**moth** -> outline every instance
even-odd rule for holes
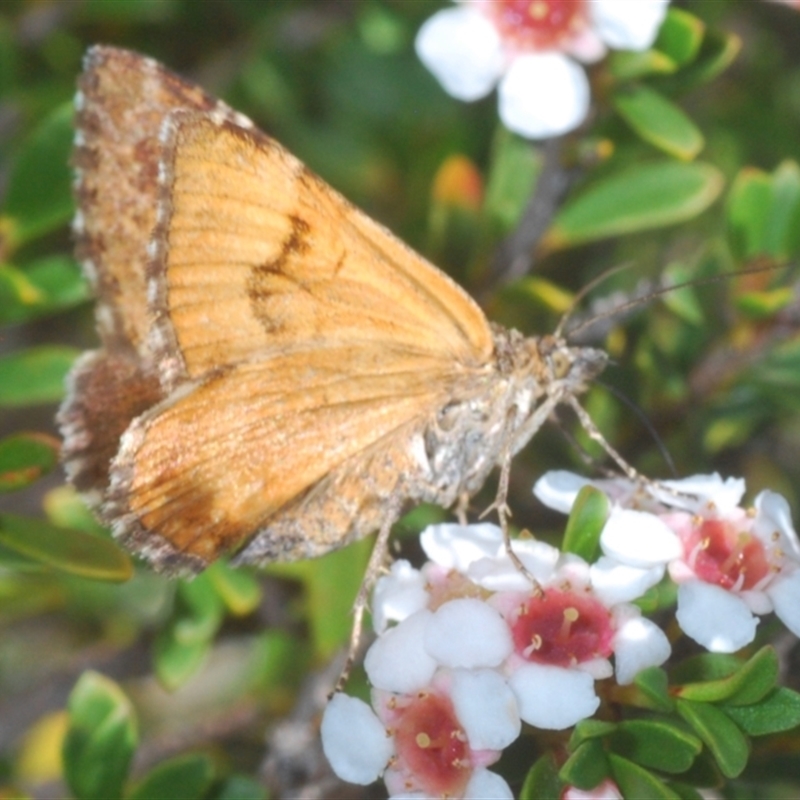
[[[574,401],[607,363],[603,350],[570,347],[560,336],[529,337],[489,323],[480,308],[455,282],[353,206],[245,117],[147,57],[98,45],[87,52],[76,98],[75,176],[77,256],[94,288],[100,348],[81,357],[68,378],[68,394],[59,413],[67,475],[124,546],[168,574],[198,573],[224,553],[240,564],[314,558],[378,530],[383,541],[407,504],[428,501],[447,508],[477,492],[497,465],[504,470],[560,403]]]

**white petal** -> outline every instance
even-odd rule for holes
[[[609,779],[607,779],[591,790],[582,790],[570,785],[562,794],[561,800],[625,800],[614,782]]]
[[[501,81],[499,88],[499,114],[504,125],[509,129],[525,137],[537,139],[560,135],[576,128],[583,122],[589,110],[590,94],[589,82],[584,71],[577,63],[557,52],[529,54],[516,58]]]
[[[374,589],[372,603],[373,625],[377,633],[382,633],[386,630],[389,621],[399,622],[416,612],[426,607],[430,595],[425,589],[425,577],[406,560],[397,560],[391,566],[389,574],[379,578]]]
[[[499,552],[495,557],[479,559],[470,564],[465,573],[474,583],[491,591],[528,591],[532,588],[530,580],[519,569],[507,554],[505,545],[501,544]],[[512,540],[512,549],[530,575],[541,584],[550,580],[561,556],[558,549],[544,542],[531,539]]]
[[[659,666],[669,658],[671,649],[668,639],[662,630],[647,618],[635,617],[626,621],[617,632],[614,639],[615,670],[618,683],[622,685],[631,683],[640,671],[652,666]]]
[[[602,555],[595,564],[591,565],[590,570],[591,582],[594,593],[606,606],[610,606],[625,602],[630,602],[640,597],[650,588],[658,584],[663,577],[665,570],[663,565],[647,568],[636,567],[620,563],[613,559]]]
[[[796,560],[800,560],[800,543],[793,525],[789,504],[783,496],[772,491],[764,490],[757,496],[754,505],[758,512],[754,524],[754,529],[757,535],[766,543],[775,545],[772,536],[777,532],[780,537],[780,544],[785,553]]]
[[[498,666],[514,650],[510,630],[501,615],[485,602],[474,598],[460,598],[445,603],[436,610],[425,630],[424,641],[427,652],[442,665],[453,668],[461,667],[469,668]]]
[[[458,719],[465,731],[471,750],[502,750],[518,738],[521,730],[521,723],[516,698],[503,677],[496,671],[487,669],[473,670],[458,669],[453,672],[453,682],[450,694]]]
[[[667,11],[669,0],[593,0],[589,5],[593,23],[602,39],[612,48],[631,50],[645,50],[652,45]]]
[[[362,700],[337,692],[324,709],[321,725],[321,740],[324,753],[336,775],[349,783],[367,785],[375,781],[382,773],[393,752],[393,741],[387,734],[385,728],[371,708]]]
[[[800,636],[800,571],[795,571],[786,576],[780,575],[766,590],[774,605],[776,614],[795,636]]]
[[[464,101],[476,100],[488,94],[497,82],[505,69],[505,58],[499,34],[488,18],[476,10],[463,7],[446,9],[438,12],[428,19],[419,30],[415,44],[417,55],[450,95]]]
[[[524,721],[537,727],[549,730],[563,730],[592,715],[601,703],[594,690],[594,681],[590,675],[581,671],[535,664],[526,664],[515,671],[509,680],[509,684],[517,697],[520,709],[520,715]]]
[[[712,510],[718,515],[726,515],[735,509],[740,503],[746,489],[744,479],[729,477],[723,480],[719,473],[701,474],[678,480],[664,480],[652,486],[652,494],[666,505],[696,513],[704,514]],[[677,496],[669,492],[659,491],[659,485],[676,490]]]
[[[365,657],[364,666],[371,684],[377,688],[392,692],[408,693],[421,689],[429,683],[437,667],[435,660],[430,656],[424,646],[425,631],[433,616],[432,612],[422,609],[382,635],[372,644]]]
[[[501,552],[504,546],[502,531],[498,526],[488,523],[465,525],[453,523],[443,523],[428,526],[420,535],[420,544],[429,559],[445,569],[454,569],[462,573],[466,572],[471,563],[479,559],[488,557],[493,558]]]
[[[681,584],[678,589],[678,596],[676,618],[682,630],[694,640],[712,652],[731,653],[737,651],[751,642],[754,638],[758,622],[743,601],[734,594],[718,586],[695,580]]]
[[[535,484],[533,490],[534,495],[545,505],[555,510],[568,514],[570,511],[581,488],[592,483],[589,479],[575,473],[563,470],[556,470],[545,473]]]
[[[683,551],[680,540],[668,526],[653,514],[626,509],[614,508],[601,534],[600,544],[604,554],[619,562],[646,569],[662,565],[681,556]]]
[[[464,800],[513,800],[513,793],[504,779],[499,775],[484,768],[478,768],[473,773],[465,789]]]

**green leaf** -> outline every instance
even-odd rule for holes
[[[681,318],[684,322],[696,326],[702,326],[706,320],[706,313],[697,299],[697,295],[692,286],[686,286],[670,291],[661,298],[664,305]],[[669,265],[663,272],[664,278],[674,285],[687,282],[694,276],[690,268],[678,262]]]
[[[683,684],[674,691],[676,696],[689,700],[712,702],[726,701],[729,705],[747,705],[757,702],[769,693],[775,686],[779,668],[777,656],[773,648],[766,645],[756,653],[733,674],[722,679]]]
[[[571,511],[565,531],[562,546],[564,552],[574,553],[590,563],[595,561],[599,552],[599,540],[608,515],[608,499],[606,494],[591,486],[584,486],[579,492]]]
[[[54,256],[34,262],[23,270],[9,264],[0,265],[0,323],[23,322],[54,311],[73,306],[87,299],[89,295],[88,286],[81,274],[79,267],[72,259],[61,256]]]
[[[775,689],[760,702],[751,705],[723,706],[725,712],[747,735],[758,736],[790,730],[800,725],[800,694],[787,688],[779,687]]]
[[[590,719],[586,719],[577,723],[570,737],[568,748],[573,752],[581,744],[592,739],[601,738],[608,736],[616,730],[616,724],[600,720]]]
[[[51,471],[57,466],[60,446],[59,441],[49,435],[34,433],[20,433],[0,440],[0,492],[13,491],[29,485]]]
[[[494,227],[502,234],[511,230],[518,222],[531,195],[541,168],[541,160],[538,150],[527,140],[500,127],[494,144],[485,192],[484,211]]]
[[[189,754],[176,757],[163,762],[150,771],[126,796],[126,800],[203,800],[211,786],[214,779],[214,767],[211,759],[204,755],[196,754]]]
[[[749,741],[729,716],[715,706],[709,704],[679,699],[676,703],[676,708],[681,717],[689,724],[712,753],[722,773],[729,778],[736,778],[746,767],[749,754]]]
[[[189,580],[181,580],[178,585],[176,611],[172,625],[174,638],[183,644],[191,644],[210,640],[215,636],[222,622],[224,610],[221,599],[215,590],[211,576],[206,571],[196,578]]]
[[[706,28],[703,22],[693,15],[681,9],[670,7],[659,31],[654,47],[666,55],[676,63],[682,66],[694,60],[698,54],[705,35]]]
[[[740,171],[732,186],[728,201],[727,214],[729,234],[732,248],[739,258],[749,259],[759,255],[769,255],[784,262],[795,255],[800,247],[800,168],[794,161],[784,161],[771,176],[751,167]]]
[[[645,164],[617,173],[594,184],[562,208],[546,238],[546,248],[562,248],[610,237],[658,228],[688,220],[700,214],[720,195],[724,182],[722,174],[713,166],[698,162],[686,164],[671,161]]]
[[[738,55],[742,46],[742,40],[734,33],[721,31],[717,29],[711,29],[706,32],[701,45],[700,51],[694,61],[678,73],[676,78],[680,80],[680,90],[686,91],[698,85],[710,82],[731,65]]]
[[[72,215],[73,207],[69,161],[73,138],[73,107],[71,101],[58,107],[47,117],[31,135],[13,162],[3,212],[10,220],[12,248],[59,227],[67,222]]]
[[[201,666],[210,650],[212,642],[223,620],[224,605],[207,571],[192,580],[181,580],[178,584],[175,607],[172,619],[156,638],[154,658],[156,674],[166,688],[175,689],[184,684]]]
[[[264,786],[254,779],[243,775],[232,775],[226,779],[219,789],[215,791],[212,796],[213,800],[268,800],[268,794]]]
[[[299,562],[270,565],[269,570],[270,574],[298,579],[303,582],[306,592],[309,619],[316,658],[329,659],[347,639],[351,631],[352,617],[350,612],[364,576],[369,555],[374,543],[374,537],[369,537],[343,549],[332,552],[320,558]]]
[[[678,68],[678,64],[671,58],[665,54],[653,49],[643,51],[613,51],[610,55],[608,61],[611,74],[619,81],[629,80],[650,75],[664,75],[674,73]]]
[[[664,712],[671,712],[674,707],[674,701],[669,693],[668,678],[666,673],[661,667],[651,667],[639,672],[634,679],[634,684],[645,696],[653,707]]]
[[[742,259],[748,259],[764,251],[765,228],[771,203],[772,181],[770,176],[758,169],[748,167],[741,170],[734,180],[728,196],[727,209],[728,234],[732,248],[737,256]]]
[[[665,719],[622,720],[610,740],[614,751],[643,766],[669,773],[682,773],[689,769],[702,748],[702,742],[680,725]]]
[[[645,86],[637,86],[618,91],[614,96],[613,101],[616,110],[641,139],[677,158],[688,161],[696,157],[704,145],[704,139],[701,132],[690,118],[677,106],[655,91]]]
[[[185,643],[178,640],[172,634],[172,629],[168,628],[160,632],[155,640],[153,656],[155,672],[161,684],[168,690],[174,690],[180,688],[197,672],[205,661],[211,649],[211,641],[205,640],[189,643]]]
[[[559,777],[565,783],[584,790],[591,790],[607,778],[610,772],[610,768],[603,743],[598,739],[589,739],[578,746],[559,770]]]
[[[674,781],[670,783],[670,787],[681,800],[704,800],[704,796],[694,787],[684,783],[679,783]]]
[[[0,543],[28,557],[65,572],[83,577],[97,580],[117,582],[127,581],[133,573],[132,561],[114,542],[106,538],[77,530],[57,527],[45,521],[9,514],[0,514]]]
[[[60,527],[71,528],[90,533],[108,536],[108,531],[97,520],[79,495],[71,486],[61,485],[47,492],[43,501],[43,507],[49,521]]]
[[[60,399],[64,393],[64,380],[66,375],[80,351],[70,347],[51,345],[43,345],[29,348],[0,358],[0,407],[21,407],[29,405],[54,402]]]
[[[78,800],[114,800],[120,798],[137,741],[136,723],[133,709],[128,699],[115,682],[98,673],[90,671],[84,673],[76,684],[68,699],[69,726],[63,744],[63,756],[64,776],[71,790]]]
[[[796,254],[800,245],[800,169],[796,162],[787,160],[781,163],[772,175],[772,196],[764,232],[764,246],[766,252],[781,260],[787,260]]]
[[[260,602],[262,594],[260,585],[254,576],[245,570],[232,568],[225,563],[220,561],[211,566],[205,573],[229,612],[236,616],[243,616],[249,614],[257,608]]]
[[[703,653],[684,660],[671,671],[670,676],[673,683],[678,684],[687,684],[691,682],[714,681],[726,678],[736,673],[742,667],[742,660],[734,655],[711,653]]]
[[[613,779],[619,788],[624,798],[636,799],[643,798],[650,800],[680,800],[678,796],[664,783],[646,769],[615,754],[608,754]]]
[[[563,783],[558,776],[558,768],[552,754],[548,753],[537,760],[527,774],[519,796],[519,800],[561,800],[563,789]]]

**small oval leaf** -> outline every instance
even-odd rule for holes
[[[65,224],[72,215],[73,207],[69,161],[74,135],[72,102],[67,102],[55,109],[39,126],[28,139],[14,161],[9,178],[4,212],[11,220],[12,248]]]
[[[564,248],[604,238],[659,228],[688,220],[703,212],[717,199],[724,185],[722,173],[711,165],[698,162],[686,164],[671,161],[640,165],[615,174],[589,187],[584,193],[565,205],[558,215],[543,244],[544,249]]]
[[[80,351],[66,346],[44,345],[29,348],[0,358],[0,407],[20,407],[28,405],[54,402],[60,400],[64,393],[64,383],[65,377]]]
[[[786,688],[778,687],[759,703],[746,706],[724,706],[725,713],[747,734],[753,736],[758,736],[790,730],[800,725],[800,694]]]
[[[640,138],[672,156],[688,161],[696,157],[704,145],[703,135],[694,123],[682,110],[659,93],[645,86],[636,86],[618,92],[613,100],[616,110]]]
[[[133,573],[132,560],[112,540],[73,529],[56,527],[46,521],[9,514],[0,514],[0,544],[47,565],[68,573],[91,579],[115,582],[127,581]]]
[[[778,674],[778,660],[774,649],[766,645],[756,653],[733,674],[725,678],[685,684],[676,688],[674,695],[685,699],[706,702],[714,702],[725,701],[732,705],[747,705],[757,702],[774,689]]]
[[[675,793],[662,781],[646,769],[618,755],[611,753],[607,755],[611,766],[613,779],[619,788],[624,798],[647,798],[647,800],[680,800],[679,796]]]
[[[0,441],[0,493],[17,490],[34,482],[54,469],[58,462],[60,443],[53,437],[44,434],[32,433],[24,433],[10,436]]]
[[[126,797],[126,800],[156,800],[156,798],[179,798],[183,800],[203,800],[214,779],[214,768],[211,759],[202,754],[189,754],[176,757],[161,763],[148,773],[133,789]]]
[[[681,717],[691,726],[713,755],[722,773],[729,778],[734,778],[741,774],[747,764],[750,749],[748,740],[730,717],[713,705],[685,700],[677,700],[676,708]]]
[[[614,751],[641,765],[664,772],[678,774],[682,773],[689,769],[702,749],[702,742],[680,725],[665,719],[640,720],[628,720],[620,722],[614,734],[610,739]]]
[[[95,672],[86,672],[79,679],[68,699],[69,725],[63,747],[63,761],[65,778],[75,796],[81,800],[114,800],[121,798],[130,763],[137,743],[136,721],[130,701],[113,681]]]
[[[600,537],[608,515],[608,499],[606,494],[591,486],[584,486],[579,492],[574,503],[566,527],[562,547],[564,552],[574,553],[590,563],[595,561],[599,552],[599,545]]]

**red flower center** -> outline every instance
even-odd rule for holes
[[[606,658],[611,654],[614,631],[608,609],[591,596],[548,588],[542,596],[533,596],[518,609],[516,618],[512,624],[512,634],[516,652],[528,661],[555,666],[567,667],[596,658]]]
[[[770,566],[763,543],[749,532],[737,530],[735,524],[721,520],[710,519],[695,527],[687,544],[688,561],[698,578],[726,589],[742,590],[752,588],[770,572]]]
[[[472,773],[472,767],[467,739],[456,717],[452,703],[447,697],[425,692],[412,699],[405,708],[399,710],[399,720],[394,733],[398,759],[406,771],[415,777],[425,794],[438,796],[457,797],[462,795]]]
[[[504,40],[521,50],[543,50],[556,49],[566,40],[573,38],[586,24],[586,0],[495,0],[484,4]]]

